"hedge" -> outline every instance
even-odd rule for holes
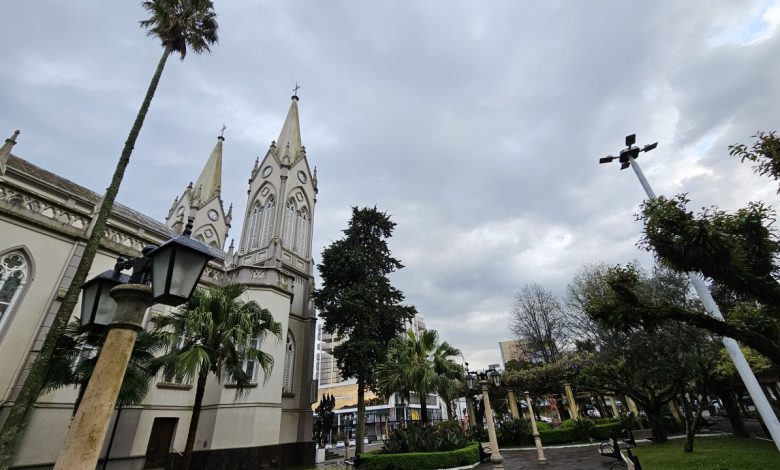
[[[597,440],[606,440],[613,436],[620,436],[622,433],[622,426],[620,422],[616,422],[612,423],[595,425],[592,433],[592,437]]]
[[[543,445],[552,445],[569,443],[581,440],[581,437],[579,431],[572,428],[560,429],[540,431],[539,434]]]
[[[479,444],[473,443],[466,447],[452,451],[443,452],[411,453],[394,454],[376,453],[365,454],[361,455],[361,469],[374,470],[406,470],[450,468],[470,465],[479,462]]]

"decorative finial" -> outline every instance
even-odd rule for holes
[[[195,217],[188,217],[188,221],[182,234],[183,235],[189,238],[192,233],[194,218]]]
[[[218,139],[224,141],[224,132],[227,128],[224,122],[223,121],[223,125],[221,129],[220,136],[219,135]]]

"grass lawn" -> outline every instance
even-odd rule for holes
[[[717,438],[713,437],[697,438],[694,443],[694,452],[685,454],[683,450],[684,441],[680,439],[671,440],[665,443],[639,446],[634,454],[639,456],[643,470],[707,470],[780,469],[780,455],[775,448],[772,442],[746,438],[730,437]]]

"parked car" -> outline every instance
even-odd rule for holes
[[[345,446],[345,445],[344,441],[338,441],[336,444],[336,448],[344,448]]]

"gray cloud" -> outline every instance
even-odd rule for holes
[[[223,195],[239,213],[231,235],[239,235],[249,169],[278,134],[295,80],[301,82],[301,125],[311,164],[319,168],[320,191],[315,223],[315,253],[340,236],[352,205],[378,205],[399,223],[390,248],[408,265],[393,278],[441,336],[460,348],[471,363],[480,366],[500,360],[496,341],[510,338],[508,316],[514,292],[526,282],[540,282],[559,294],[582,262],[648,260],[636,247],[640,226],[632,218],[644,196],[632,173],[597,165],[596,158],[619,149],[624,134],[638,132],[640,142],[660,141],[659,149],[640,160],[659,193],[690,192],[695,205],[719,204],[733,209],[754,198],[775,201],[774,186],[726,154],[727,144],[747,141],[756,130],[777,128],[780,91],[776,3],[720,1],[688,2],[548,2],[538,5],[514,2],[247,2],[218,2],[222,39],[211,55],[169,61],[118,199],[162,220],[172,200],[199,171],[224,120],[227,124]],[[109,12],[97,1],[74,3],[13,1],[4,6],[10,20],[0,32],[5,51],[0,70],[0,132],[24,131],[15,150],[20,156],[98,191],[105,187],[161,50],[136,27],[144,11],[135,3],[113,3]]]

